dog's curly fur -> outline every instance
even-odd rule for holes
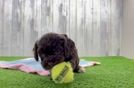
[[[41,61],[41,65],[46,69],[51,70],[52,67],[57,64],[65,61],[67,62],[67,61],[71,62],[72,66],[74,72],[81,72],[80,69],[81,71],[79,64],[79,58],[78,56],[76,47],[74,42],[69,38],[68,37],[66,34],[48,33],[44,35],[38,40],[36,42],[33,49],[34,53],[34,58],[35,58],[37,62],[38,61],[40,57]]]

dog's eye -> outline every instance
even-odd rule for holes
[[[45,51],[43,53],[47,54],[46,55],[46,56],[49,55],[53,55],[53,54],[55,47],[51,46],[47,46],[49,47],[46,47]]]
[[[60,39],[60,42],[63,43],[64,41],[64,39]]]
[[[45,57],[45,55],[41,53],[39,55],[41,59],[42,62]]]

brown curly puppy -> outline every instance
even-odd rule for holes
[[[69,38],[67,38],[69,37],[65,34],[49,33],[48,33],[44,35],[38,40],[36,42],[33,49],[34,53],[34,57],[36,60],[37,62],[40,58],[41,60],[41,64],[45,70],[46,69],[51,70],[52,67],[57,64],[65,61],[67,62],[67,61],[71,62],[72,66],[74,72],[84,72],[84,68],[83,70],[79,65],[79,58],[78,56],[76,47],[74,42]]]

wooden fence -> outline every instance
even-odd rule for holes
[[[48,32],[65,33],[74,40],[78,49],[79,55],[80,56],[96,56],[115,55],[119,55],[120,53],[120,49],[122,22],[122,4],[123,0],[0,0],[0,56],[31,56],[32,54],[32,49],[35,41],[42,35]]]

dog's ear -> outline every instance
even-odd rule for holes
[[[69,49],[70,51],[69,46],[68,42],[69,44],[68,38],[66,34],[61,34],[64,38],[65,39],[64,44],[64,53],[65,61],[70,61],[70,52]]]
[[[67,38],[68,38],[67,35],[68,34],[60,34],[62,35]]]
[[[72,59],[71,55],[72,57],[71,52],[71,46],[70,46],[72,42],[71,40],[67,38],[64,44],[64,49],[65,61],[69,61]]]
[[[34,45],[33,51],[35,60],[38,61],[39,57],[38,59],[38,54],[37,49],[38,51],[37,40]]]

